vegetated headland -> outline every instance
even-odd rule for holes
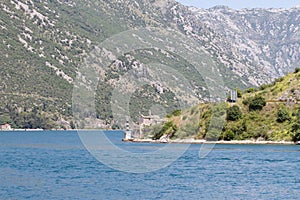
[[[237,98],[233,103],[230,99],[229,95],[227,102],[215,103],[203,103],[186,110],[179,110],[167,116],[166,122],[145,128],[143,136],[135,141],[142,142],[168,142],[191,143],[202,143],[207,142],[236,144],[234,143],[249,144],[288,144],[299,143],[300,139],[300,69],[296,68],[295,72],[288,74],[284,77],[276,79],[272,84],[262,85],[258,88],[250,88],[244,91],[237,89]]]

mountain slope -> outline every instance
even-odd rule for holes
[[[252,16],[254,11],[245,10],[242,14],[232,10],[216,8],[212,10],[205,10],[188,8],[174,1],[161,0],[151,1],[145,0],[131,1],[115,0],[111,1],[99,0],[56,0],[50,1],[3,0],[0,4],[0,45],[1,49],[0,64],[1,68],[0,77],[0,108],[1,116],[9,114],[16,127],[32,126],[25,115],[38,112],[40,120],[52,125],[46,127],[70,127],[68,122],[72,121],[72,94],[74,82],[78,76],[79,69],[90,56],[90,52],[100,47],[103,42],[113,36],[126,31],[149,27],[155,27],[160,30],[172,29],[183,34],[210,55],[225,84],[223,89],[238,87],[244,88],[266,82],[296,67],[299,56],[299,41],[296,31],[300,25],[296,23],[299,16],[299,9],[281,11],[279,17],[277,12],[269,13],[264,19],[275,17],[270,26],[266,26],[265,32],[272,30],[273,22],[278,21],[279,25],[286,23],[289,27],[284,27],[274,34],[270,41],[280,50],[273,52],[273,46],[269,45],[270,51],[262,53],[255,51],[263,47],[260,43],[266,35],[258,35],[260,39],[252,38],[245,33],[251,32],[240,27],[234,33],[231,26],[223,24],[221,19],[214,23],[210,20],[218,19],[225,14],[232,17],[232,23],[240,23],[241,15]],[[201,101],[209,98],[206,92],[205,77],[194,77],[195,73],[184,60],[169,52],[165,52],[155,49],[137,52],[131,52],[114,59],[105,73],[104,81],[99,83],[95,98],[98,123],[102,126],[113,121],[111,106],[111,92],[119,78],[133,68],[137,74],[140,70],[152,74],[142,65],[153,61],[170,66],[179,65],[174,68],[187,77],[195,98]],[[136,119],[139,113],[147,113],[152,104],[159,104],[166,108],[168,113],[178,108],[178,103],[174,97],[177,93],[166,87],[161,88],[162,82],[154,83],[150,81],[154,78],[148,75],[144,81],[150,86],[139,88],[131,103],[132,117]],[[233,39],[239,34],[243,35],[240,43]],[[260,13],[270,12],[263,10],[257,10],[258,15],[256,19],[261,19]],[[245,50],[238,44],[250,43]],[[253,26],[259,25],[261,21],[253,20]],[[263,54],[272,55],[269,59],[264,58]],[[21,119],[16,116],[21,113],[25,114]],[[283,40],[287,46],[278,43]],[[277,59],[277,63],[271,62],[273,58]],[[284,50],[288,48],[293,48],[290,52]],[[27,122],[20,125],[19,120]],[[284,34],[287,29],[292,30]],[[288,16],[283,19],[281,15]],[[251,48],[256,49],[250,52]],[[162,90],[166,92],[156,92]]]

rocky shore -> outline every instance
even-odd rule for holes
[[[184,144],[244,144],[263,145],[291,145],[300,144],[299,142],[297,143],[295,143],[291,141],[268,141],[248,140],[242,140],[222,141],[208,141],[204,140],[186,139],[181,139],[169,140],[165,139],[161,140],[143,139],[133,139],[129,140],[122,140],[125,142],[147,143],[165,143]]]

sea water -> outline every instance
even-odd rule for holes
[[[20,132],[0,132],[0,199],[73,199],[101,199],[121,199],[225,199],[300,199],[300,145],[215,145],[212,151],[205,158],[199,158],[199,150],[201,145],[191,145],[181,157],[169,165],[156,171],[145,173],[127,173],[111,168],[100,162],[84,147],[76,131],[56,131]],[[133,151],[132,153],[156,150],[164,146],[161,144],[139,144],[122,142],[123,132],[106,132],[109,139],[115,144],[126,150]]]

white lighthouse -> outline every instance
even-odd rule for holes
[[[126,124],[126,129],[124,133],[124,136],[123,141],[132,141],[133,140],[132,133],[132,132],[129,127],[129,122],[127,119]]]

